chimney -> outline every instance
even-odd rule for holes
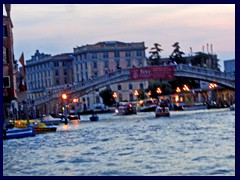
[[[212,44],[210,45],[211,53],[213,56],[213,45]]]

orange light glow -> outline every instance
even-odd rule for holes
[[[67,94],[62,94],[62,97],[65,101],[68,97],[67,96]]]

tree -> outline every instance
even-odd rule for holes
[[[151,93],[150,97],[155,98],[156,98],[161,95],[167,95],[172,93],[172,89],[171,85],[168,81],[162,80],[158,80],[154,81],[151,83],[150,84],[146,90],[145,90],[148,94],[148,92],[152,92]],[[161,89],[161,93],[160,93],[156,90],[158,90],[159,87]]]
[[[153,65],[160,65],[160,62],[161,58],[160,53],[164,50],[160,48],[161,46],[160,44],[156,43],[154,43],[154,47],[151,48],[149,52],[151,54],[149,58],[149,60],[152,66]]]
[[[177,42],[172,45],[174,48],[174,49],[171,55],[170,54],[170,58],[172,61],[176,61],[176,63],[181,64],[179,63],[186,64],[186,59],[182,57],[185,53],[181,51],[180,50],[179,42]]]
[[[107,89],[102,90],[99,94],[102,99],[103,99],[103,103],[108,106],[111,106],[116,103],[115,99],[113,97],[113,92],[110,87],[105,88]]]
[[[219,70],[220,72],[220,65],[218,64],[219,60],[220,59],[217,59],[214,55],[201,52],[197,52],[194,54],[196,54],[191,61],[192,65],[197,66],[203,67],[207,66],[207,62],[208,60],[211,61],[210,66],[208,68],[215,70]]]

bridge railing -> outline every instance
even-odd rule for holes
[[[234,80],[235,80],[235,76],[233,75],[227,74],[223,72],[209,69],[199,67],[195,66],[191,66],[183,64],[180,64],[175,67],[176,72],[178,70],[189,72],[192,72],[203,75],[207,75],[214,76],[219,78],[219,77],[223,79]]]
[[[100,84],[110,80],[116,79],[117,77],[126,76],[130,77],[130,69],[122,69],[117,71],[109,73],[110,74],[105,75],[86,81],[77,83],[70,87],[66,88],[57,87],[59,88],[54,90],[53,89],[53,93],[46,95],[34,100],[35,101],[35,105],[39,105],[45,103],[54,99],[56,99],[60,98],[63,93],[71,94],[82,90],[92,89]],[[199,67],[186,65],[182,64],[179,64],[175,66],[175,71],[179,71],[192,72],[195,74],[198,74],[215,77],[232,81],[235,81],[235,76],[226,74],[225,73],[220,71],[216,71]]]
[[[110,73],[106,75],[101,76],[96,78],[90,79],[87,81],[81,82],[71,86],[72,87],[64,88],[62,87],[61,89],[60,86],[57,90],[55,89],[53,93],[43,96],[34,100],[35,101],[35,105],[39,105],[45,103],[54,99],[56,99],[60,98],[63,93],[71,94],[81,90],[84,89],[88,89],[105,82],[120,76],[129,76],[130,74],[130,73],[129,69],[120,69],[120,70],[113,72]]]

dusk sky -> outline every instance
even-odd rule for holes
[[[54,55],[69,52],[73,52],[73,47],[89,44],[94,44],[101,41],[112,41],[114,40],[124,42],[145,42],[147,57],[149,50],[155,42],[161,44],[164,51],[160,54],[162,58],[169,57],[173,50],[172,44],[179,41],[181,49],[186,55],[190,54],[190,46],[194,52],[202,51],[202,46],[205,46],[205,53],[207,50],[207,44],[209,44],[209,52],[211,43],[213,46],[213,53],[218,55],[218,57],[221,61],[219,65],[223,66],[223,60],[235,59],[235,5],[225,4],[218,5],[216,4],[187,4],[183,5],[165,4],[108,4],[45,4],[38,5],[34,4],[12,4],[11,15],[14,27],[13,29],[15,58],[18,59],[23,51],[26,60],[30,59],[37,49],[42,53]]]

